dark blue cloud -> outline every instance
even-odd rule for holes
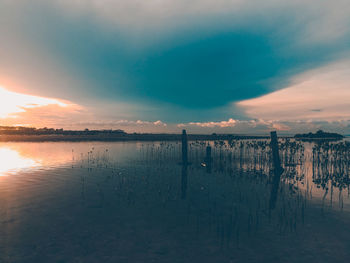
[[[298,26],[293,25],[293,16],[288,16],[273,23],[262,25],[260,20],[251,19],[238,28],[231,25],[231,19],[226,17],[215,23],[216,17],[207,18],[179,29],[172,28],[170,32],[160,33],[155,29],[142,32],[136,37],[122,28],[107,29],[87,17],[74,18],[62,17],[60,13],[49,8],[39,16],[30,15],[30,33],[41,43],[43,47],[53,53],[58,61],[73,75],[87,83],[82,87],[76,87],[75,91],[65,90],[80,99],[84,96],[109,100],[129,101],[135,103],[153,103],[163,109],[168,105],[189,110],[207,110],[220,108],[215,117],[222,113],[222,107],[232,102],[259,96],[286,86],[291,76],[330,61],[348,46],[343,43],[319,43],[311,45],[298,45]],[[160,112],[157,116],[162,116],[165,112]],[[177,113],[167,111],[168,115]]]
[[[93,85],[85,87],[89,93],[106,98],[121,98],[139,101],[159,101],[190,108],[211,108],[225,105],[230,102],[255,97],[267,93],[276,88],[283,88],[288,76],[302,71],[316,65],[320,65],[329,58],[329,47],[320,46],[302,49],[293,47],[294,40],[292,34],[288,40],[272,39],[271,32],[277,29],[271,28],[260,32],[250,28],[245,28],[238,30],[230,30],[229,24],[223,24],[224,29],[217,32],[196,32],[196,28],[187,29],[185,33],[181,32],[174,32],[173,41],[159,40],[142,48],[142,36],[139,40],[141,43],[132,43],[128,36],[116,30],[112,33],[104,32],[84,19],[83,21],[51,21],[45,33],[46,42],[59,59],[81,77],[89,80]],[[149,32],[150,35],[158,32]]]

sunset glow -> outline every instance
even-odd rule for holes
[[[68,105],[58,100],[41,97],[23,94],[12,92],[5,89],[4,87],[0,86],[0,96],[1,100],[0,109],[0,118],[4,118],[15,117],[17,113],[25,112],[26,109],[39,107],[53,104],[58,105],[62,107],[66,107]]]
[[[304,73],[293,78],[294,84],[263,96],[238,102],[236,105],[245,111],[248,117],[260,119],[283,121],[347,121],[350,117],[350,107],[349,72],[349,60],[345,60],[340,63],[329,65]]]
[[[23,126],[71,129],[122,129],[127,132],[154,133],[177,133],[183,127],[194,133],[243,133],[262,134],[274,127],[288,127],[290,133],[319,128],[320,121],[326,125],[323,129],[337,129],[345,127],[344,132],[350,133],[349,88],[350,49],[349,42],[349,6],[347,0],[331,1],[283,1],[267,0],[262,4],[258,1],[226,0],[211,1],[207,0],[196,1],[190,5],[185,1],[94,0],[86,1],[50,0],[34,0],[30,1],[2,1],[0,31],[1,40],[0,61],[0,126]],[[301,128],[300,122],[311,124]]]
[[[1,162],[0,169],[0,176],[10,175],[19,171],[20,170],[25,169],[29,170],[44,167],[52,167],[52,168],[72,162],[78,155],[74,156],[74,152],[72,152],[71,145],[63,144],[58,147],[54,143],[50,145],[52,146],[47,148],[48,144],[37,144],[34,148],[32,143],[20,143],[22,144],[14,143],[0,143],[0,158]],[[83,149],[86,151],[89,149]]]
[[[38,162],[29,158],[21,156],[18,152],[9,148],[0,148],[0,158],[2,161],[0,168],[0,176],[3,176],[12,171],[16,171],[21,169],[30,168],[36,167],[40,165]]]
[[[297,0],[293,1],[271,0],[146,0],[0,0],[0,263],[47,262],[191,262],[280,263],[346,262],[350,255],[350,0]]]

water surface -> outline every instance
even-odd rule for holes
[[[349,176],[347,146],[320,146],[309,143],[298,143],[291,141],[280,141],[280,152],[282,164],[285,170],[278,185],[274,185],[269,141],[251,141],[211,142],[212,152],[212,162],[205,162],[206,142],[191,142],[189,148],[189,165],[181,165],[181,144],[169,142],[63,143],[1,143],[0,148],[0,262],[282,262],[344,262],[350,254],[350,220]],[[277,193],[275,198],[271,198],[273,190]]]

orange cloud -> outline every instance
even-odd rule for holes
[[[56,99],[47,98],[29,95],[17,93],[9,91],[4,88],[0,86],[0,96],[1,100],[0,109],[0,118],[16,117],[16,114],[24,112],[28,109],[45,106],[50,105],[57,105],[61,107],[65,107],[68,105],[63,102]]]
[[[83,112],[83,107],[69,102],[56,99],[36,96],[12,92],[0,86],[0,96],[1,100],[0,107],[0,115],[1,125],[20,125],[43,126],[57,127],[58,125],[70,123],[75,120],[73,119]]]
[[[350,79],[350,59],[344,61],[335,63],[310,71],[298,76],[293,79],[294,84],[284,89],[273,92],[264,96],[239,102],[236,105],[244,110],[249,117],[277,121],[337,121],[350,119],[350,91],[349,87]]]

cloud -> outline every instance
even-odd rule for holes
[[[135,120],[137,121],[131,120],[101,120],[99,121],[95,119],[91,119],[90,121],[81,121],[74,124],[74,129],[82,129],[88,127],[91,129],[121,129],[127,132],[143,132],[141,133],[149,132],[153,132],[157,133],[162,132],[174,132],[173,127],[168,127],[168,124],[161,121],[160,120],[152,122],[153,121]]]
[[[34,108],[50,105],[54,104],[61,107],[66,107],[69,105],[62,101],[56,99],[40,97],[29,95],[21,94],[9,91],[0,86],[0,96],[1,100],[0,111],[0,118],[15,117],[19,114],[18,113],[24,112],[29,109]]]
[[[29,126],[71,129],[83,129],[87,128],[92,129],[122,129],[128,132],[169,132],[174,131],[173,127],[168,128],[166,123],[165,123],[160,120],[155,121],[133,120],[109,118],[105,116],[100,116],[93,113],[89,110],[78,105],[72,104],[67,104],[63,105],[57,104],[44,104],[28,107],[23,107],[20,111],[12,113],[10,115],[3,118],[0,117],[1,125]]]
[[[259,118],[271,120],[290,121],[304,120],[305,121],[329,121],[350,120],[350,91],[349,87],[350,81],[350,60],[343,60],[343,61],[330,64],[326,66],[306,72],[300,75],[294,77],[292,81],[295,83],[284,89],[253,99],[242,101],[235,105],[242,108],[249,117],[254,118]]]
[[[5,118],[0,118],[1,125],[13,125],[41,127],[48,127],[59,128],[66,127],[70,126],[79,120],[83,117],[91,116],[86,111],[79,106],[73,104],[65,106],[62,106],[58,104],[48,104],[34,107],[23,107],[21,112],[14,113],[9,116]]]
[[[167,124],[162,122],[163,121],[158,120],[158,121],[153,122],[154,125],[161,126],[167,126]]]
[[[206,127],[212,128],[217,127],[223,128],[226,127],[233,127],[237,124],[237,120],[231,118],[227,121],[213,122],[191,122],[187,124],[187,125],[191,126]],[[185,127],[186,125],[186,124],[180,124],[177,126],[181,127]]]
[[[193,132],[208,133],[212,132],[225,133],[239,133],[258,134],[262,134],[267,133],[272,130],[283,131],[290,131],[291,129],[287,124],[264,120],[262,119],[242,120],[238,120],[230,118],[226,121],[198,122],[193,122],[177,124],[177,127],[181,128],[185,128],[189,129],[189,131]]]
[[[282,131],[290,131],[291,129],[292,128],[287,125],[283,123],[274,123],[272,124],[272,128],[273,130]]]
[[[303,29],[301,33],[306,40],[334,40],[348,33],[350,7],[347,0],[338,0],[334,2],[313,0],[308,1],[298,0],[293,1],[265,0],[263,3],[259,0],[218,0],[214,1],[208,0],[193,0],[190,5],[187,0],[151,0],[147,1],[137,0],[94,0],[84,1],[58,0],[52,2],[72,15],[79,17],[88,14],[90,18],[94,19],[101,23],[109,24],[112,26],[121,26],[136,30],[141,28],[141,30],[151,27],[170,27],[175,23],[177,27],[193,22],[193,19],[198,19],[207,18],[212,16],[221,17],[227,16],[238,17],[235,21],[244,22],[244,17],[249,21],[251,17],[258,17],[267,22],[272,22],[273,16],[279,16],[279,19],[286,15],[293,14],[295,17],[294,24],[303,24]]]
[[[73,101],[106,120],[115,119],[138,119],[171,121],[208,123],[208,120],[219,120],[231,117],[235,119],[259,118],[259,114],[246,110],[247,117],[239,111],[229,112],[231,103],[263,96],[273,91],[296,85],[294,76],[339,60],[349,49],[350,8],[346,0],[331,1],[286,1],[268,0],[264,1],[222,0],[194,0],[190,5],[184,0],[147,1],[95,0],[82,1],[54,0],[13,1],[5,0],[0,2],[0,83],[10,89],[36,95]],[[311,117],[326,112],[323,108],[309,105]],[[98,109],[97,105],[111,110]]]

